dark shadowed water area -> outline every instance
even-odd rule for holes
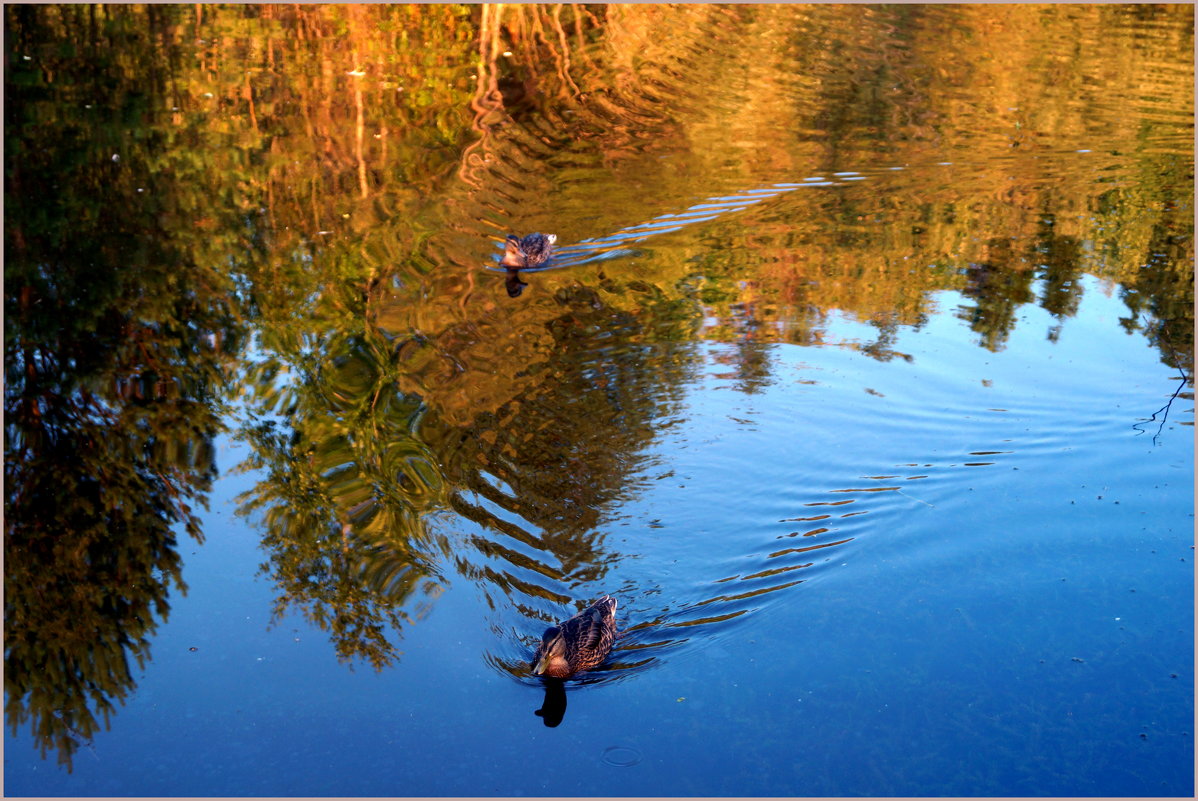
[[[6,795],[617,796],[1192,796],[1194,791],[1193,8],[1187,5],[984,5],[694,6],[5,6],[5,791]],[[618,599],[619,640],[602,666],[559,684],[532,675],[529,662],[542,631],[607,593]],[[504,236],[555,233],[557,252],[527,270],[503,268]]]

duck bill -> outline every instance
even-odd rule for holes
[[[551,655],[543,654],[534,666],[532,671],[534,675],[543,675],[548,667]]]

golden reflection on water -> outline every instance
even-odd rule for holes
[[[394,638],[425,615],[451,574],[470,577],[497,611],[499,648],[486,659],[517,676],[530,621],[550,620],[608,578],[621,554],[597,524],[638,489],[628,479],[651,463],[650,447],[679,415],[685,388],[715,370],[748,395],[774,381],[769,343],[849,346],[881,361],[912,358],[893,347],[898,331],[927,323],[938,291],[954,290],[978,346],[1002,350],[1024,304],[1039,304],[1055,318],[1054,337],[1076,312],[1085,274],[1117,287],[1129,311],[1119,324],[1148,338],[1165,363],[1193,376],[1192,7],[1041,5],[903,6],[266,6],[6,6],[6,197],[6,313],[6,715],[12,729],[32,719],[39,742],[66,761],[134,687],[129,657],[142,664],[171,589],[183,589],[174,532],[201,537],[198,513],[215,473],[212,443],[228,403],[237,397],[258,483],[242,497],[242,511],[259,526],[278,615],[296,609],[328,634],[338,658],[384,667],[398,659]],[[831,538],[803,548],[760,547],[745,573],[687,577],[709,596],[670,600],[631,628],[615,667],[644,664],[693,637],[748,614],[751,599],[799,584],[805,551],[848,544],[852,522],[802,534]],[[562,250],[549,269],[511,274],[493,270],[504,235],[555,232]],[[867,322],[878,333],[871,342],[835,342],[828,331],[832,316]],[[814,489],[799,506],[839,507],[859,500],[821,500]],[[737,579],[756,583],[722,595],[706,585]],[[449,509],[471,534],[429,520]],[[877,496],[899,487],[829,489]],[[731,343],[712,356],[701,340]]]

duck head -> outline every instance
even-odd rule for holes
[[[557,677],[568,675],[570,671],[566,656],[566,644],[560,629],[555,626],[547,629],[543,634],[541,643],[537,650],[532,671],[534,675],[542,675]]]

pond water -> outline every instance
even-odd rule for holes
[[[1192,796],[1194,789],[1193,6],[11,6],[5,6],[5,791],[7,795]],[[543,630],[605,594],[617,597],[620,638],[604,665],[559,684],[531,675],[529,660]],[[504,269],[504,236],[553,232],[558,249],[544,264]]]

